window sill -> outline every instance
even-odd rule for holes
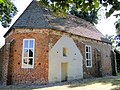
[[[20,68],[27,68],[25,69],[30,68],[34,68],[34,66],[28,67],[30,66],[23,66]]]

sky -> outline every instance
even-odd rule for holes
[[[116,35],[115,28],[114,27],[114,23],[117,19],[114,17],[113,16],[106,19],[103,17],[105,16],[101,17],[102,18],[96,26],[97,29],[104,35],[108,34],[109,35]],[[30,3],[32,0],[13,0],[14,3],[18,10],[18,12],[16,16],[12,19],[12,21],[11,26],[23,12]],[[5,33],[10,29],[8,28],[3,28],[0,24],[0,46],[3,46],[5,42],[5,41],[4,37],[3,37]]]

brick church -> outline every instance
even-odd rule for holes
[[[44,83],[52,83],[65,81],[70,80],[87,78],[104,76],[113,74],[112,73],[111,58],[111,43],[90,23],[86,21],[75,16],[69,14],[65,17],[59,17],[55,16],[52,12],[45,8],[39,5],[37,1],[32,1],[31,3],[16,21],[7,32],[4,36],[5,40],[5,44],[0,50],[0,80],[1,84],[7,85],[14,84],[21,84]]]

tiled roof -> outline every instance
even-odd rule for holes
[[[108,43],[110,42],[106,39],[105,38],[102,33],[97,30],[92,24],[82,19],[72,15],[67,15],[67,16],[63,18],[64,17],[58,17],[53,14],[49,10],[44,8],[45,7],[40,6],[38,2],[33,0],[31,3],[23,13],[13,25],[11,28],[49,28],[57,30],[61,30],[67,32],[78,35],[89,38],[98,40],[103,41]],[[4,35],[5,37],[11,30],[11,29]]]

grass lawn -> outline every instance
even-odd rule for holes
[[[90,79],[78,80],[71,81],[60,83],[54,84],[42,85],[44,86],[36,85],[32,85],[26,86],[24,85],[21,89],[21,86],[20,85],[16,86],[11,86],[1,87],[0,90],[120,90],[120,75],[118,76],[105,77],[99,78]]]

